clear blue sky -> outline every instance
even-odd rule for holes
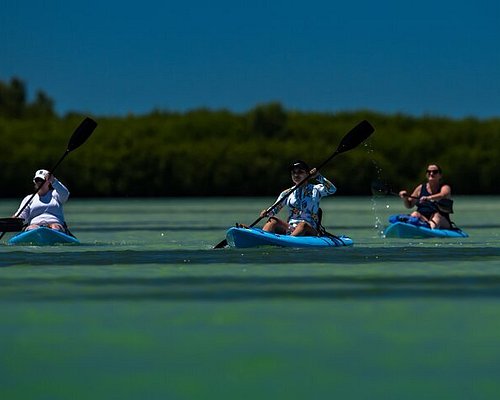
[[[31,97],[38,88],[53,98],[58,112],[77,111],[100,115],[123,115],[130,112],[140,114],[156,109],[182,111],[203,107],[241,112],[267,102],[278,101],[291,110],[331,112],[365,109],[387,113],[402,112],[417,116],[427,114],[458,118],[469,116],[483,118],[500,117],[500,1],[496,0],[344,1],[253,0],[249,1],[150,1],[62,0],[46,1],[4,1],[0,14],[0,80],[5,81],[16,75],[26,82]]]

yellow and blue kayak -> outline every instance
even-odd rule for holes
[[[9,245],[33,245],[37,246],[61,244],[80,244],[79,240],[73,236],[67,234],[60,231],[44,227],[40,227],[38,228],[22,232],[12,237],[8,242]]]
[[[245,248],[264,246],[297,247],[295,248],[306,247],[340,247],[353,245],[353,240],[346,236],[297,236],[283,235],[267,232],[257,228],[246,228],[232,227],[226,231],[226,239],[230,247]]]

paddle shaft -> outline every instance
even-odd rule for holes
[[[372,192],[375,196],[375,192],[376,193],[384,195],[390,195],[398,197],[400,197],[399,193],[394,192],[390,189],[388,185],[383,183],[379,181],[376,181],[372,183]],[[417,197],[409,195],[405,195],[404,197],[412,199],[419,199],[419,197]]]
[[[374,129],[368,121],[363,120],[346,134],[341,141],[334,153],[332,154],[316,168],[316,174],[321,169],[336,156],[341,153],[345,152],[354,148],[365,140],[373,133]],[[285,196],[277,201],[267,209],[265,213],[266,215],[282,202],[284,202],[288,197],[311,177],[310,170],[306,176],[306,177],[293,187],[289,191]],[[225,247],[227,244],[227,240],[225,239],[214,246],[214,249]],[[266,216],[261,216],[248,226],[253,227]]]
[[[267,208],[264,216],[260,216],[252,223],[248,227],[250,228],[254,226],[267,216],[267,214],[280,204],[286,200],[290,195],[302,185],[312,176],[308,171],[308,175],[297,184],[290,189],[288,193],[269,207]],[[213,248],[216,249],[224,247],[227,245],[227,241],[228,240],[224,239]],[[327,163],[322,163],[321,166],[323,166]],[[328,161],[331,160],[332,156]],[[337,152],[333,154],[338,154]]]
[[[418,197],[417,197],[409,195],[405,195],[404,197],[412,199],[414,199],[418,200],[420,198]],[[386,193],[394,196],[400,197],[401,196],[397,193],[390,191]]]
[[[15,218],[19,217],[19,216],[30,203],[40,190],[42,188],[43,184],[42,183],[32,195],[29,199],[16,214]],[[50,171],[51,175],[54,172],[64,159],[69,153],[69,152],[68,148],[63,155],[55,165]],[[0,236],[0,240],[2,239],[6,232],[2,232]]]
[[[24,205],[17,213],[15,216],[17,218],[33,199],[38,192],[39,192],[43,185],[40,185],[30,198]],[[68,149],[66,151],[53,168],[49,171],[51,175],[52,175],[57,168],[64,159],[69,153]]]
[[[68,143],[67,149],[65,151],[58,161],[49,172],[52,175],[58,167],[70,152],[74,150],[83,144],[90,136],[98,124],[92,119],[87,117],[80,124],[75,130],[72,135]],[[40,190],[43,185],[40,185],[37,189],[28,200],[17,213],[14,217],[18,217],[30,203],[36,195]],[[0,240],[2,239],[6,232],[2,232],[0,236]]]
[[[441,212],[446,213],[453,213],[453,207],[452,209],[453,201],[450,199],[442,198],[438,200],[432,200],[426,199],[436,208]],[[379,194],[396,196],[401,197],[399,193],[393,192],[387,185],[376,181],[372,183],[372,191],[373,195]],[[414,196],[406,194],[403,196],[405,200],[409,201],[409,199],[416,200],[418,205],[421,201],[421,197]]]
[[[292,187],[287,194],[273,204],[268,208],[266,210],[265,216],[261,216],[254,221],[249,227],[253,227],[254,226],[267,216],[268,213],[272,211],[272,210],[283,202],[294,192],[312,177],[309,170],[306,177],[302,179],[299,183]],[[317,172],[327,164],[334,157],[340,153],[337,151],[325,161],[318,167],[316,169]]]
[[[9,217],[5,218],[0,218],[0,230],[3,232],[17,232],[21,231],[24,225],[24,220],[17,218],[12,217]]]
[[[348,147],[344,142],[346,138],[350,135],[352,131],[346,135],[346,136],[333,154],[332,154],[316,168],[316,173],[317,173],[336,156],[356,146],[351,143]],[[282,198],[277,201],[266,210],[266,214],[273,210],[277,206],[287,199],[290,195],[311,178],[310,170],[307,174],[300,182],[290,189],[290,191]],[[266,216],[260,217],[253,222],[249,227],[252,227],[262,220]],[[367,124],[367,120],[362,122]],[[371,130],[370,135],[373,132]],[[371,129],[373,128],[370,126]],[[355,128],[354,127],[353,132]]]

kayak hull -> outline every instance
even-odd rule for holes
[[[8,242],[9,245],[33,245],[40,246],[44,245],[67,244],[80,244],[79,240],[76,238],[59,231],[45,227],[40,227],[38,228],[22,232],[12,237]]]
[[[384,232],[385,237],[390,238],[434,238],[438,237],[445,238],[465,238],[469,236],[466,232],[459,230],[431,229],[427,227],[414,225],[409,223],[401,222],[395,222],[387,227]]]
[[[232,227],[226,233],[226,240],[231,247],[242,248],[265,246],[293,247],[297,248],[304,247],[340,247],[353,245],[353,240],[346,236],[339,236],[338,238],[303,236],[298,236],[282,235],[266,232],[261,229],[253,228],[240,228]]]

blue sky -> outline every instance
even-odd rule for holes
[[[154,109],[184,111],[202,107],[243,112],[261,104],[279,100],[289,110],[332,112],[366,109],[386,113],[400,112],[418,116],[427,114],[460,118],[470,116],[485,118],[500,116],[500,1],[403,1],[259,1],[140,1],[24,1],[4,2],[0,16],[0,80],[5,81],[15,76],[25,81],[31,95],[39,88],[53,98],[58,112],[78,111],[98,115],[118,115],[146,113]]]

